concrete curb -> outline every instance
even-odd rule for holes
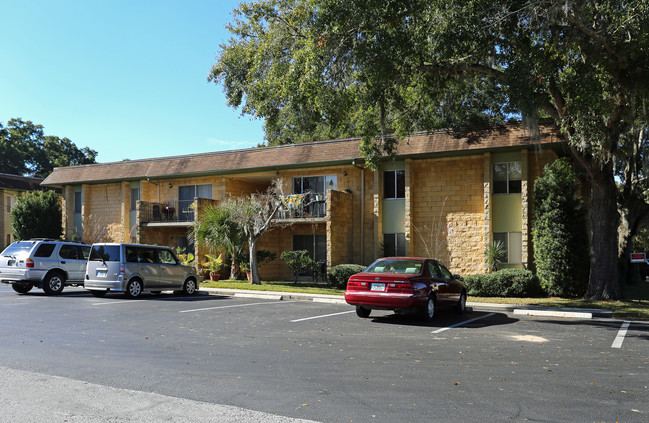
[[[591,319],[594,317],[612,317],[612,311],[601,309],[559,308],[542,307],[540,306],[473,302],[467,302],[467,306],[474,310],[501,311],[508,312],[518,315],[571,318],[580,319]],[[285,300],[308,301],[319,303],[340,304],[346,304],[344,297],[337,295],[315,294],[268,291],[246,290],[237,289],[217,288],[201,288],[202,291],[209,295],[222,295],[246,298],[254,298],[272,300]]]
[[[573,308],[561,307],[547,307],[528,305],[505,304],[472,302],[467,302],[467,306],[471,306],[475,309],[480,310],[495,310],[509,312],[520,315],[555,317],[566,317],[573,318],[590,319],[594,317],[612,317],[612,310],[600,309]]]

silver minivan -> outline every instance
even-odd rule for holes
[[[193,267],[182,265],[170,247],[135,244],[113,243],[97,243],[92,245],[86,269],[84,287],[97,297],[102,297],[109,292],[123,292],[127,298],[135,298],[145,291],[156,293],[166,290],[178,290],[187,295],[194,295],[199,287],[197,273]]]

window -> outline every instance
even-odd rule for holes
[[[68,259],[81,259],[78,256],[77,246],[75,245],[69,245],[65,244],[67,245],[62,245],[59,251],[59,255],[61,258]]]
[[[172,252],[168,250],[157,250],[159,263],[166,264],[177,264],[176,259]]]
[[[138,188],[131,188],[130,191],[130,210],[132,211],[136,210],[137,206],[137,201],[141,200],[140,199],[140,189]]]
[[[74,193],[74,213],[76,213],[80,214],[82,210],[82,192],[79,191]]]
[[[394,233],[392,234],[384,234],[383,241],[384,257],[406,256],[405,247],[405,233]]]
[[[12,207],[12,197],[8,196],[6,198],[6,211],[7,213],[11,213]]]
[[[521,193],[521,185],[522,173],[521,162],[511,162],[507,163],[499,163],[493,165],[493,194],[506,194]]]
[[[324,194],[325,190],[325,176],[312,176],[310,177],[299,177],[293,178],[293,194],[302,194],[306,192],[309,192],[313,194]]]
[[[36,257],[50,257],[55,247],[55,244],[47,243],[42,243],[37,249],[34,255]]]
[[[327,257],[326,244],[326,235],[314,234],[310,234],[308,235],[293,235],[293,251],[297,251],[304,250],[308,251],[308,255],[316,262],[321,263],[323,270],[326,268]],[[310,271],[300,274],[301,276],[308,275],[312,275],[313,271]]]
[[[500,260],[504,263],[510,263],[517,264],[522,263],[522,232],[502,232],[493,234],[493,242],[499,241],[503,243],[506,252],[504,258]]]
[[[405,170],[392,170],[390,171],[384,171],[384,198],[386,199],[405,198]]]

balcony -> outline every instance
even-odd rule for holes
[[[194,203],[193,199],[188,201],[149,202],[140,201],[139,216],[140,225],[145,226],[187,226],[193,224],[195,220]]]
[[[322,219],[326,218],[326,200],[322,194],[293,194],[280,197],[281,205],[276,216],[277,220],[287,220]]]

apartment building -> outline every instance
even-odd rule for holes
[[[38,190],[42,189],[40,184],[43,180],[39,178],[28,177],[10,174],[0,173],[0,228],[2,231],[2,237],[0,240],[0,251],[13,242],[12,233],[11,216],[11,212],[16,203],[18,197],[28,191]]]
[[[563,153],[563,139],[550,127],[541,127],[539,133],[529,133],[517,123],[452,135],[444,131],[417,134],[400,141],[395,156],[383,158],[375,172],[368,168],[359,153],[360,139],[346,139],[208,153],[57,168],[44,180],[43,185],[62,189],[64,200],[64,228],[67,238],[102,235],[102,239],[194,248],[200,257],[204,251],[202,246],[188,246],[187,235],[206,204],[216,204],[228,197],[262,192],[276,179],[281,179],[285,194],[280,200],[286,205],[276,217],[285,225],[265,233],[258,247],[280,253],[287,250],[308,250],[314,259],[329,267],[344,263],[368,264],[378,257],[394,255],[433,256],[446,263],[454,273],[471,274],[485,272],[484,248],[494,240],[502,240],[507,249],[507,266],[528,268],[532,263],[531,228],[532,184],[545,165]],[[290,279],[288,267],[278,259],[263,267],[260,273],[262,279],[274,280]]]

